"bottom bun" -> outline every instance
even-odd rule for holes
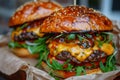
[[[29,51],[27,49],[23,48],[11,48],[11,51],[16,55],[20,57],[27,58],[38,58],[39,56],[39,54],[33,54],[29,53]]]
[[[65,78],[72,77],[70,76],[75,76],[77,74],[75,72],[71,72],[59,70],[54,70],[49,67],[45,62],[42,62],[42,65],[40,66],[42,66],[44,70],[50,73],[51,72],[53,74],[58,77]],[[93,74],[98,73],[102,73],[100,69],[101,68],[95,68],[97,69],[87,70],[86,69],[86,74]]]

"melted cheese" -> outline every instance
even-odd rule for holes
[[[32,27],[27,29],[26,32],[33,32],[37,35],[41,37],[45,34],[41,33],[40,32],[40,27],[39,27],[35,26],[37,27]]]
[[[12,30],[11,36],[12,40],[14,40],[14,36],[17,36],[22,33],[22,30],[14,30],[13,32]]]
[[[66,43],[59,43],[58,45],[58,43],[54,41],[50,43],[48,47],[49,47],[50,51],[50,54],[54,56],[55,56],[62,52],[62,51],[66,51],[70,52],[70,54],[80,61],[84,61],[87,57],[91,55],[93,52],[92,48],[84,49],[80,48],[80,46],[74,43],[68,43],[70,44]]]
[[[85,49],[83,49],[78,45],[74,43],[69,43],[69,44],[64,42],[62,43],[57,42],[55,41],[51,41],[49,45],[48,46],[49,50],[50,48],[50,54],[54,56],[58,55],[59,54],[63,51],[67,51],[71,53],[70,54],[76,58],[76,59],[80,61],[84,61],[86,59],[92,54],[94,50],[99,50],[104,51],[107,55],[111,55],[114,51],[114,49],[112,45],[107,43],[104,43],[102,47],[100,48],[99,49],[98,44],[96,41],[95,44],[93,47]]]
[[[24,31],[29,32],[33,32],[37,35],[41,37],[45,34],[41,33],[40,32],[40,28],[38,27],[32,27],[28,28]],[[12,35],[12,39],[14,40],[14,36],[19,36],[24,30],[19,29],[19,26],[17,29],[13,31],[11,35]]]
[[[98,44],[97,46],[96,43],[93,47],[93,50],[99,50]]]
[[[105,52],[107,55],[111,55],[114,51],[114,49],[112,45],[108,43],[104,43],[101,48],[101,50]]]

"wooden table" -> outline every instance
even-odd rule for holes
[[[26,80],[26,75],[24,71],[21,70],[9,76],[6,75],[0,72],[0,80]]]
[[[0,80],[26,80],[26,75],[24,71],[21,70],[9,76],[6,75],[0,72]],[[118,76],[113,80],[120,80],[120,75]]]

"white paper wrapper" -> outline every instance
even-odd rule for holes
[[[19,70],[21,70],[21,69],[25,71],[27,75],[27,76],[26,80],[54,80],[54,78],[53,78],[46,73],[45,71],[38,69],[34,67],[37,62],[37,60],[33,59],[24,58],[20,58],[16,56],[11,52],[10,51],[8,47],[6,46],[1,46],[2,41],[3,42],[7,42],[8,40],[5,41],[5,39],[4,41],[2,36],[2,40],[0,37],[0,70],[1,72],[6,74],[9,75],[13,74]],[[116,76],[120,75],[120,68],[118,65],[118,70],[105,73],[93,74],[80,76],[76,76],[65,79],[66,80],[113,80]],[[117,56],[117,63],[120,64],[120,27],[118,27],[120,24],[120,23],[116,22],[113,23],[115,24],[114,31],[115,35],[116,35],[118,36],[114,38],[116,42],[116,39],[117,39],[117,40],[118,52],[116,56]]]
[[[22,59],[21,57],[21,59],[17,57],[12,53],[9,51],[8,47],[2,47],[4,48],[0,48],[0,70],[1,72],[6,74],[9,75],[10,75],[16,72],[21,69],[25,71],[26,71],[27,76],[27,80],[43,80],[50,79],[53,80],[51,79],[55,80],[45,72],[41,70],[34,67],[33,67],[36,63],[37,60],[29,59]]]

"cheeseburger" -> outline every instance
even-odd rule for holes
[[[45,44],[46,46],[46,53],[45,51],[42,55],[41,53],[41,59],[39,62],[39,66],[41,63],[41,65],[45,71],[46,71],[53,75],[63,78],[67,78],[71,76],[95,73],[106,72],[111,71],[116,69],[115,64],[115,59],[116,49],[114,44],[112,41],[113,36],[112,32],[113,28],[112,22],[105,16],[99,12],[93,9],[82,6],[70,6],[63,8],[55,12],[54,13],[44,20],[40,27],[41,27],[40,30],[43,34],[46,34],[49,38],[48,37]]]
[[[38,54],[35,54],[40,52],[39,47],[43,46],[42,45],[42,42],[40,43],[37,42],[41,40],[41,37],[45,34],[41,34],[39,30],[40,30],[39,24],[40,26],[41,24],[46,17],[47,17],[55,11],[59,9],[60,7],[61,9],[61,5],[58,4],[53,2],[46,2],[34,1],[30,1],[32,2],[28,2],[23,5],[17,9],[15,13],[11,17],[9,21],[9,27],[13,29],[11,33],[11,43],[10,41],[9,46],[12,52],[14,52],[17,56],[24,57],[30,57],[34,58],[38,57]],[[44,40],[46,39],[45,37]]]

